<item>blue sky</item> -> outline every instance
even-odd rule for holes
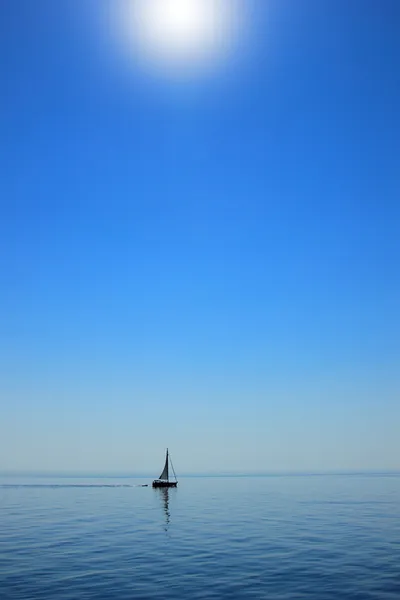
[[[216,71],[185,82],[148,72],[119,54],[102,20],[107,1],[19,0],[0,6],[2,92],[0,118],[2,176],[0,182],[0,404],[0,470],[109,471],[159,471],[165,446],[170,445],[177,471],[383,469],[400,469],[400,317],[400,220],[399,5],[397,0],[287,0],[281,1],[251,0],[246,42]]]

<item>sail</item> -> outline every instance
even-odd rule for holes
[[[166,460],[164,468],[159,478],[159,480],[169,480],[169,476],[168,459],[168,452],[167,450],[166,459]]]

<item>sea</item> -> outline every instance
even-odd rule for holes
[[[400,474],[330,475],[299,476],[183,477],[177,489],[152,489],[150,480],[136,478],[60,478],[0,477],[0,600],[143,600],[148,599],[179,600],[263,599],[280,600],[400,600]]]

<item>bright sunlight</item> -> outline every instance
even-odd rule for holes
[[[185,68],[190,69],[218,61],[232,42],[235,18],[235,2],[231,0],[130,0],[124,6],[124,13],[123,17],[125,29],[136,48],[145,59],[164,68]]]

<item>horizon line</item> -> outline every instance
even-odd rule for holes
[[[225,471],[183,472],[178,476],[183,478],[232,477],[272,477],[321,476],[380,475],[400,475],[400,469],[331,469],[329,470],[306,470],[300,471],[296,470],[268,471]],[[131,478],[154,478],[154,475],[146,471],[127,472],[129,471],[117,472],[85,471],[56,471],[0,470],[0,477],[32,477],[86,478],[122,478],[126,479]]]

